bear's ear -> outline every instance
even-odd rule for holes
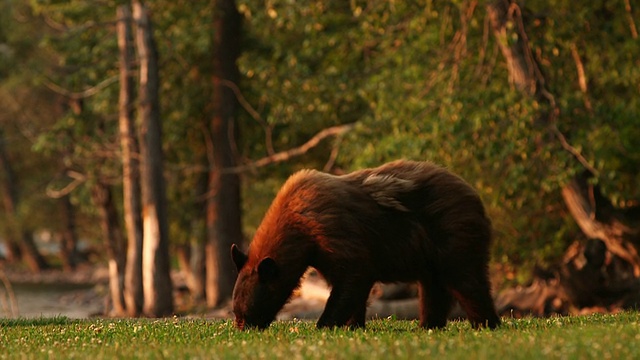
[[[276,263],[273,259],[269,257],[264,257],[266,258],[262,259],[258,266],[258,272],[259,278],[261,282],[269,282],[276,279],[279,273],[278,265]]]
[[[245,254],[240,250],[239,249],[236,244],[232,244],[231,249],[231,256],[234,263],[238,272],[240,272],[240,271],[245,264],[248,258],[246,254]]]

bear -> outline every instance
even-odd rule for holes
[[[343,175],[334,175],[313,170],[302,170],[293,174],[283,185],[267,211],[245,255],[234,243],[230,251],[238,273],[232,297],[236,328],[267,328],[298,286],[302,276],[309,267],[315,268],[330,284],[331,291],[323,312],[317,322],[318,328],[347,326],[351,328],[364,327],[368,297],[374,283],[417,282],[419,286],[420,326],[429,329],[445,327],[454,299],[458,301],[474,328],[495,328],[502,322],[495,311],[488,274],[492,228],[478,193],[459,176],[432,162],[399,160],[378,167],[360,170]]]

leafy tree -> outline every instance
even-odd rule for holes
[[[351,161],[365,165],[397,157],[428,158],[448,166],[468,179],[480,190],[489,205],[497,230],[496,261],[512,265],[556,262],[569,242],[578,235],[560,196],[560,189],[582,166],[560,141],[551,124],[540,121],[540,114],[552,110],[538,98],[530,98],[511,83],[504,58],[499,57],[500,39],[492,38],[487,27],[487,12],[474,1],[455,4],[411,4],[404,7],[379,5],[379,13],[382,18],[398,21],[386,22],[373,33],[382,33],[388,28],[403,29],[392,36],[397,47],[385,50],[376,60],[384,63],[372,78],[368,93],[376,110],[373,118],[363,120],[369,133],[374,127],[386,129],[382,136],[376,132]],[[578,120],[586,96],[578,91],[579,81],[571,45],[579,40],[567,39],[563,51],[558,45],[558,36],[581,37],[582,32],[571,28],[576,24],[598,21],[593,10],[584,9],[589,18],[583,22],[569,21],[576,4],[545,3],[544,8],[537,8],[537,4],[527,3],[524,23],[509,26],[524,26],[534,54],[539,58],[546,81],[561,116],[557,121],[561,134],[569,134],[568,141],[574,149],[590,148],[588,152],[605,150],[587,159],[603,158],[597,162],[605,169],[606,150],[588,139],[611,125],[600,117]],[[597,43],[602,47],[588,55],[595,60],[608,58],[615,44],[633,44],[632,36],[620,34]],[[635,108],[623,106],[629,113],[621,117],[632,127]],[[605,94],[611,87],[596,87],[589,92]],[[618,188],[625,187],[626,177],[614,178]],[[632,88],[621,86],[620,91],[633,99]],[[633,75],[632,63],[619,63]],[[609,98],[603,109],[621,101]],[[363,147],[361,134],[356,133],[355,143]],[[381,36],[377,43],[383,46],[387,36]],[[621,11],[617,21],[627,23]],[[551,31],[547,25],[563,28]],[[634,198],[636,194],[628,193],[625,198]],[[510,42],[518,37],[503,39]]]
[[[133,1],[133,16],[136,26],[136,47],[138,51],[140,82],[138,112],[139,117],[141,186],[143,234],[142,265],[142,279],[144,301],[143,312],[148,316],[168,316],[174,311],[173,292],[170,272],[169,246],[164,173],[163,172],[162,131],[159,92],[160,85],[157,50],[148,11],[139,1]]]
[[[631,145],[636,136],[637,107],[632,84],[637,84],[637,43],[632,32],[635,8],[607,3],[527,2],[527,8],[512,6],[511,10],[523,12],[523,23],[511,23],[507,39],[494,37],[486,4],[478,1],[443,2],[423,1],[414,2],[356,1],[339,5],[316,1],[301,2],[271,1],[265,4],[241,3],[240,8],[249,22],[248,49],[239,64],[250,85],[246,93],[258,110],[276,142],[293,142],[307,129],[340,121],[355,121],[358,125],[342,144],[336,164],[340,167],[355,169],[398,158],[428,159],[445,165],[469,180],[482,193],[496,226],[495,261],[508,267],[522,269],[524,276],[533,265],[557,262],[570,241],[580,236],[560,194],[562,187],[584,166],[571,151],[576,151],[606,179],[604,187],[621,204],[638,197],[635,192],[637,149]],[[517,26],[522,28],[560,116],[553,124],[540,119],[546,113],[553,113],[550,104],[519,90],[500,50],[501,41],[518,41]],[[293,166],[321,166],[320,157],[308,157]],[[588,91],[580,90],[581,76],[588,80]],[[580,75],[576,49],[581,59],[584,75]],[[266,146],[258,145],[251,149],[267,152]],[[253,137],[253,144],[270,144]],[[614,135],[621,141],[602,141]],[[275,171],[292,172],[284,165]],[[609,70],[602,73],[599,69],[604,63]],[[261,183],[268,187],[273,178]],[[629,51],[613,51],[617,46]],[[251,183],[263,192],[265,188]],[[581,21],[573,21],[577,13]]]

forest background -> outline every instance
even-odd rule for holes
[[[227,250],[232,242],[247,245],[281,184],[297,169],[314,168],[338,174],[400,158],[434,161],[461,175],[480,192],[496,229],[491,268],[501,274],[504,284],[529,282],[533,269],[558,264],[573,241],[597,238],[640,273],[638,222],[640,138],[640,44],[637,27],[640,12],[629,0],[578,2],[561,0],[541,1],[407,1],[215,0],[208,2],[162,1],[51,1],[5,0],[0,5],[0,229],[6,262],[24,262],[30,272],[58,266],[72,271],[82,260],[80,243],[97,251],[97,260],[111,264],[115,313],[158,315],[173,312],[173,304],[156,304],[142,278],[147,271],[165,276],[170,265],[190,270],[189,288],[213,308],[228,300],[235,275]],[[157,232],[141,227],[158,238],[132,240],[127,211],[129,162],[142,164],[141,176],[132,182],[141,188],[142,208],[147,209],[145,187],[160,183],[157,192]],[[153,103],[152,120],[158,124],[160,173],[145,183],[146,106]],[[144,98],[148,83],[142,81],[147,62],[140,30],[149,29],[152,88],[157,100]],[[141,151],[126,150],[121,125],[126,114],[133,120],[131,138],[140,142]],[[35,240],[45,236],[60,244],[58,257],[44,257]],[[117,39],[128,23],[133,30],[123,44],[135,54],[128,62]],[[157,254],[143,256],[145,243],[154,243]],[[146,223],[148,213],[138,208],[139,224]],[[123,104],[122,89],[129,87],[131,100]],[[145,6],[149,11],[150,27],[142,21]],[[127,15],[132,4],[134,21]]]

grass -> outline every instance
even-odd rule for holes
[[[468,322],[451,322],[444,330],[430,331],[418,328],[417,322],[386,319],[367,322],[367,329],[354,331],[344,329],[316,330],[314,323],[297,321],[277,322],[265,331],[236,331],[230,321],[174,318],[157,320],[137,319],[70,320],[65,318],[21,319],[0,319],[0,358],[101,359],[243,359],[412,359],[416,358],[455,359],[623,359],[640,358],[640,312],[626,312],[614,315],[596,315],[542,319],[506,319],[501,327],[495,331],[471,329]]]

